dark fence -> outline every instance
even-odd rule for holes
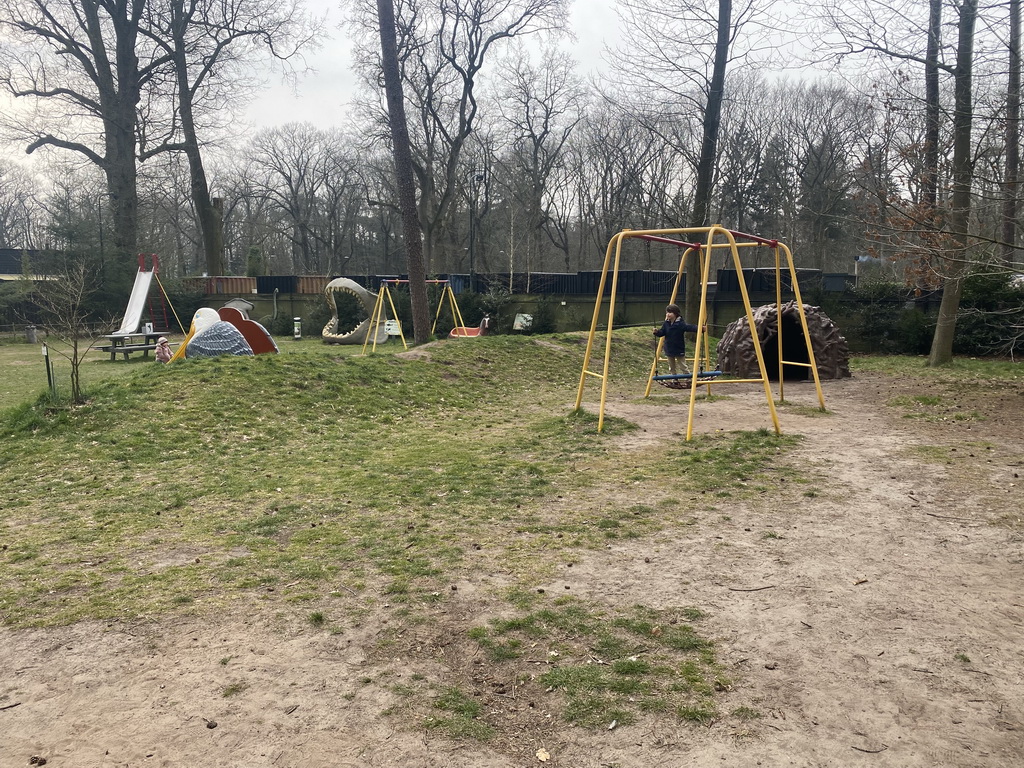
[[[603,273],[595,270],[574,273],[526,272],[481,274],[445,273],[432,275],[431,279],[448,280],[454,293],[486,293],[493,289],[503,290],[516,295],[596,296]],[[224,294],[235,292],[241,295],[251,293],[254,285],[257,294],[300,294],[319,293],[330,278],[345,277],[371,290],[378,291],[382,281],[388,279],[408,280],[407,275],[333,275],[329,277],[265,276],[253,278],[220,277],[187,279],[192,288],[211,294]],[[620,270],[618,277],[618,293],[636,296],[662,297],[670,295],[677,276],[677,271],[641,270]],[[845,274],[823,274],[820,270],[797,269],[797,276],[802,289],[818,289],[827,292],[841,292],[853,288],[854,276]],[[752,294],[773,294],[775,290],[775,269],[743,269],[742,276],[747,289]],[[710,287],[712,293],[724,294],[739,293],[739,276],[735,270],[722,269],[717,272],[717,282]],[[792,293],[792,280],[788,271],[781,271],[780,277],[783,293]],[[612,277],[609,272],[605,287],[605,295],[610,294]],[[679,287],[680,295],[685,291],[686,279],[684,274]]]

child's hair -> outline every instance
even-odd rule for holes
[[[681,311],[679,306],[675,304],[669,304],[666,308],[666,313],[672,313],[677,316],[681,316]]]

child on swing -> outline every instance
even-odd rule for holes
[[[665,320],[660,328],[656,328],[652,331],[655,337],[664,337],[663,353],[668,358],[670,373],[674,375],[690,373],[685,356],[685,332],[698,332],[698,326],[686,323],[682,318],[679,306],[675,304],[671,304],[666,307]]]

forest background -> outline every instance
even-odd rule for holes
[[[780,239],[792,247],[799,267],[850,273],[854,264],[873,263],[879,276],[919,294],[960,280],[966,272],[1012,277],[1019,272],[1019,1],[978,5],[976,0],[915,2],[664,2],[625,0],[594,6],[562,0],[401,1],[396,3],[400,63],[411,136],[427,273],[571,272],[596,268],[609,238],[618,230],[713,223]],[[2,120],[0,175],[0,248],[46,249],[96,264],[108,294],[122,304],[137,252],[158,253],[165,279],[202,274],[403,274],[406,257],[395,195],[374,1],[344,0],[323,17],[321,3],[112,0],[1,0],[0,7],[0,80],[14,105]],[[339,45],[350,56],[351,72],[338,81],[341,120],[288,122],[251,129],[244,119],[275,78],[300,85],[311,57]],[[678,249],[651,245],[636,257],[635,269],[676,269]],[[618,22],[597,43],[591,25],[610,13]],[[714,120],[715,143],[707,154],[708,126]]]

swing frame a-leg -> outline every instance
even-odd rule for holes
[[[384,303],[386,299],[391,310],[392,315],[397,325],[404,349],[408,351],[408,346],[405,338],[400,319],[389,288],[390,283],[396,284],[401,281],[385,279],[381,281],[368,330],[362,349],[362,354],[366,355],[366,350],[373,338],[371,351],[375,353],[377,345],[377,338],[379,329],[387,320]]]

